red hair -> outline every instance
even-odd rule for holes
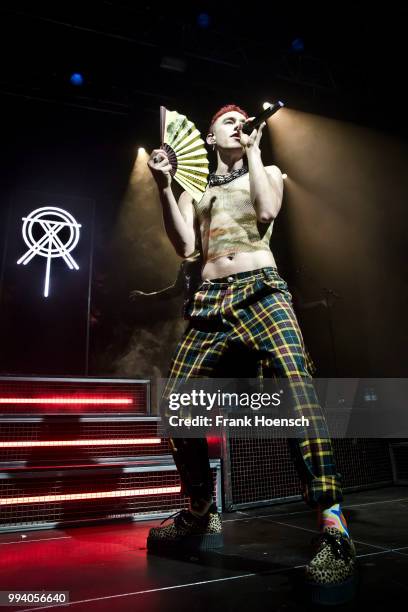
[[[211,132],[212,130],[213,125],[218,118],[224,114],[228,112],[235,111],[244,115],[247,120],[249,116],[243,109],[242,109],[238,106],[233,104],[229,104],[219,109],[211,119],[209,131]]]

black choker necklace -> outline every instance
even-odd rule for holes
[[[248,172],[248,168],[244,166],[244,167],[234,170],[230,173],[223,175],[216,175],[214,172],[209,175],[208,183],[210,187],[213,186],[225,184],[230,182],[236,178]]]

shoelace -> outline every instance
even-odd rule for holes
[[[352,557],[350,544],[346,540],[340,536],[336,536],[326,531],[322,534],[320,534],[314,538],[314,542],[318,543],[320,545],[326,542],[331,546],[331,549],[336,558],[344,560],[347,563]]]
[[[191,514],[188,510],[183,509],[179,511],[177,511],[171,515],[170,515],[161,521],[160,525],[164,524],[164,523],[173,518],[174,518],[174,522],[176,526],[180,521],[186,522],[182,519],[186,516]]]

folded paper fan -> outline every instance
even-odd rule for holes
[[[172,168],[170,172],[174,178],[196,201],[200,200],[207,186],[208,168],[209,164],[204,142],[201,137],[200,133],[192,122],[185,116],[180,114],[176,111],[170,111],[161,105],[160,115],[161,147],[166,151]]]

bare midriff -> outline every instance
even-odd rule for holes
[[[245,252],[231,253],[206,262],[202,270],[202,280],[209,280],[224,277],[235,273],[251,271],[265,267],[276,267],[276,263],[272,252],[267,250],[261,250],[254,252]]]

